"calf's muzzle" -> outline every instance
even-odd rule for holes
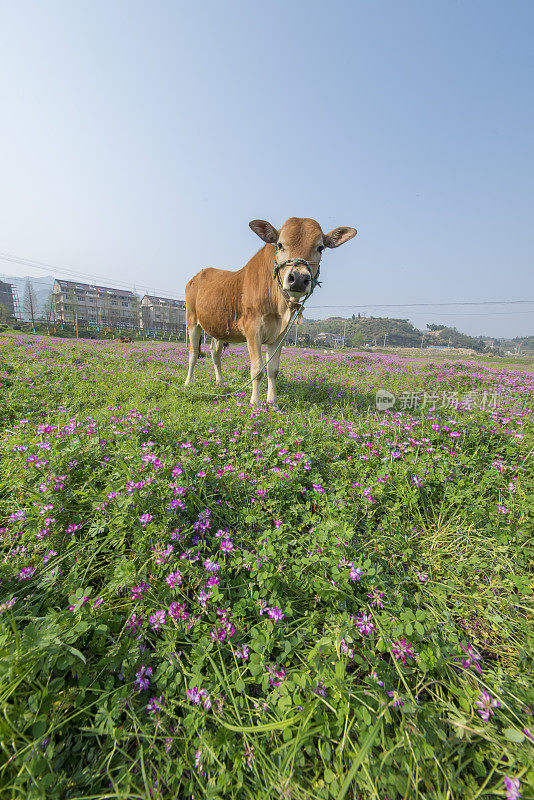
[[[298,293],[305,293],[310,291],[311,278],[309,271],[302,271],[291,271],[287,278],[287,285],[288,291]]]

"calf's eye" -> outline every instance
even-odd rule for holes
[[[280,243],[278,243],[278,250],[282,250],[283,249],[283,245]]]

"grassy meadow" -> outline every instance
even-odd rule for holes
[[[534,564],[534,374],[526,366],[380,354],[285,350],[278,382],[280,409],[248,406],[249,391],[215,400],[200,393],[215,391],[211,359],[199,361],[193,385],[184,391],[186,347],[162,343],[126,345],[23,336],[0,337],[0,745],[0,798],[56,799],[197,798],[288,800],[534,798],[533,568]],[[248,381],[248,356],[233,347],[222,358],[230,389]],[[397,404],[382,412],[375,408],[377,389],[395,394]]]

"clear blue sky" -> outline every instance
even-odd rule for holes
[[[94,276],[182,297],[186,280],[203,266],[241,267],[261,244],[248,227],[249,219],[266,218],[278,227],[289,215],[317,218],[325,231],[342,224],[357,227],[359,236],[338,250],[327,251],[323,269],[324,284],[308,305],[320,305],[534,299],[534,103],[534,3],[529,0],[414,2],[201,2],[29,2],[3,3],[1,14],[0,251],[77,270]],[[389,315],[408,317],[418,326],[440,321],[474,334],[512,335],[534,334],[534,304],[524,308],[499,306],[491,316],[486,308],[399,310]],[[22,266],[0,261],[0,274],[40,274]],[[308,316],[347,314],[352,310],[315,309]]]

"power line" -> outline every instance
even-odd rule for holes
[[[93,275],[68,268],[59,267],[52,264],[32,260],[6,253],[0,252],[0,260],[18,264],[24,266],[49,272],[56,272],[77,279],[83,278],[93,284],[97,284],[102,281],[104,286],[111,282],[115,286],[129,289],[135,284],[113,279],[110,281],[109,277],[104,278],[100,276]],[[152,285],[145,285],[135,282],[136,285],[150,293],[156,293],[162,296],[176,296],[175,290],[161,289],[157,289]]]
[[[428,303],[415,303],[393,304],[364,304],[324,305],[308,306],[309,309],[330,308],[400,308],[423,307],[452,306],[470,306],[493,305],[505,305],[528,304],[534,304],[534,300],[510,300],[508,301],[459,301]]]
[[[176,296],[177,293],[172,290],[155,288],[157,287],[136,283],[129,283],[93,275],[69,268],[58,267],[52,264],[33,260],[7,253],[0,252],[0,260],[50,272],[57,272],[78,279],[83,278],[93,284],[101,281],[130,289],[134,284],[140,288],[162,296]],[[534,300],[507,300],[505,301],[455,301],[430,303],[362,304],[322,305],[308,306],[307,311],[322,309],[374,309],[403,308],[407,309],[464,306],[485,306],[534,305]],[[523,311],[509,311],[474,312],[470,313],[455,311],[446,313],[434,311],[434,316],[447,316],[452,312],[456,316],[485,316],[534,313],[534,308]],[[31,276],[31,280],[46,285],[46,282],[36,277]],[[420,315],[422,311],[414,311],[410,313]]]

